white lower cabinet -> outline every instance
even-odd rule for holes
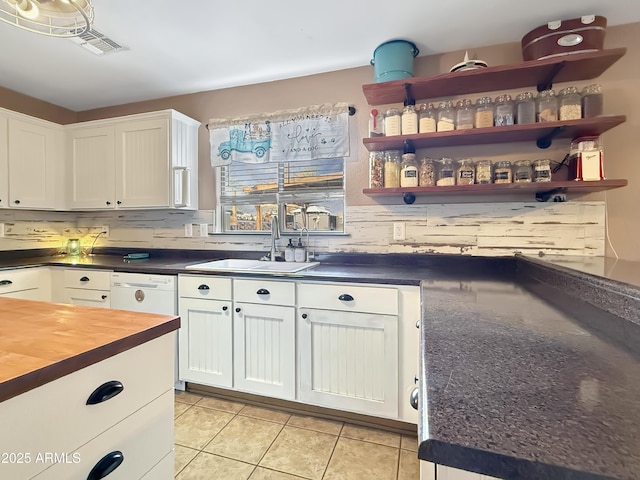
[[[110,308],[110,279],[111,271],[103,270],[94,270],[79,268],[74,269],[64,269],[63,274],[63,295],[62,302],[71,304],[103,308]]]
[[[45,301],[49,300],[48,295],[48,290],[43,284],[48,272],[46,268],[20,268],[22,269],[0,270],[0,296],[30,300],[40,300]]]

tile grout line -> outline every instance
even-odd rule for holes
[[[340,429],[340,431],[337,437],[326,465],[322,475],[321,479],[324,479],[325,476],[334,453],[337,446],[337,444],[341,437],[343,429],[344,429],[345,423],[343,423]]]
[[[401,453],[401,448],[398,448],[398,457],[396,469],[396,480],[398,480],[400,476],[400,471]],[[402,438],[400,444],[401,447],[402,442]]]

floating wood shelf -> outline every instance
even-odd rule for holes
[[[412,140],[415,147],[418,148],[505,143],[531,141],[543,141],[548,140],[550,144],[552,138],[572,138],[591,135],[599,135],[626,121],[626,115],[611,115],[584,119],[566,121],[525,124],[499,127],[479,128],[443,132],[381,137],[364,138],[363,142],[368,151],[402,150],[404,140]],[[543,149],[550,145],[538,145]]]
[[[368,103],[372,105],[379,105],[404,102],[406,93],[404,85],[409,84],[413,97],[417,100],[423,100],[458,95],[529,87],[550,88],[552,83],[592,79],[598,77],[626,53],[626,47],[579,54],[575,54],[543,60],[529,61],[514,65],[504,65],[460,72],[448,73],[427,77],[416,77],[386,82],[363,85],[363,90]]]

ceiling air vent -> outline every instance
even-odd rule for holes
[[[70,40],[93,53],[96,55],[101,55],[114,52],[125,49],[126,48],[94,29],[92,29],[78,36],[70,38]]]

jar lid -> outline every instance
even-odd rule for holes
[[[453,163],[455,161],[451,158],[450,158],[444,157],[446,158],[441,158],[440,160],[436,160],[443,165],[449,165]]]
[[[559,93],[561,95],[577,94],[578,93],[578,89],[576,87],[572,86],[562,89]]]
[[[515,165],[520,166],[525,166],[530,167],[531,165],[531,161],[529,160],[519,160],[515,162]]]
[[[451,101],[444,101],[439,104],[438,108],[442,110],[442,109],[451,108],[453,107],[453,102]]]
[[[585,87],[582,91],[583,95],[585,93],[601,93],[602,89],[600,84],[593,84]]]
[[[477,98],[476,104],[479,105],[487,105],[492,104],[492,100],[491,97],[486,96],[478,99]]]
[[[396,108],[391,108],[386,111],[386,116],[391,116],[400,115],[402,111]]]
[[[510,102],[512,99],[510,95],[506,94],[502,95],[499,95],[496,99],[496,103],[501,103]]]
[[[534,161],[533,164],[537,166],[543,166],[550,165],[550,160],[548,159],[538,159]]]
[[[548,89],[550,90],[544,90],[539,92],[537,97],[539,98],[550,97],[554,97],[555,95],[555,91],[552,89]]]
[[[456,105],[457,108],[467,108],[473,105],[470,99],[461,99],[463,100],[459,100]]]
[[[434,159],[428,157],[424,157],[419,161],[422,163],[433,163],[434,161]]]
[[[484,159],[476,161],[476,165],[483,165],[483,166],[487,165],[491,165],[492,163],[492,161],[488,159]]]
[[[503,168],[509,167],[511,166],[511,162],[509,161],[497,161],[495,165],[496,167]]]
[[[460,165],[468,165],[473,164],[473,163],[472,159],[466,158],[464,159],[457,160]]]
[[[533,99],[533,96],[531,92],[523,92],[519,94],[518,94],[516,98],[516,100],[520,101],[521,100],[529,100]]]

